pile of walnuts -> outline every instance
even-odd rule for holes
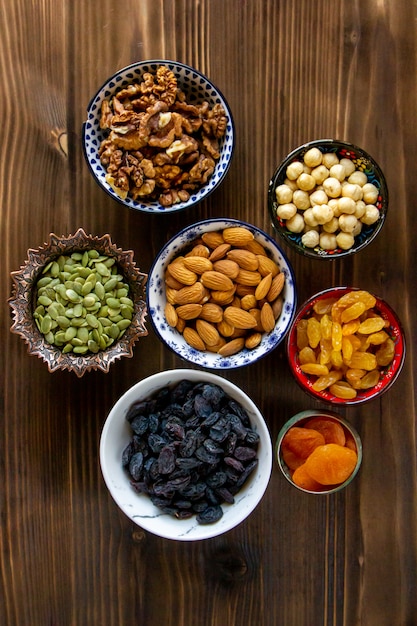
[[[164,207],[188,200],[192,191],[207,183],[220,156],[219,139],[225,135],[227,120],[224,108],[219,103],[211,107],[207,101],[197,104],[188,104],[185,94],[179,89],[175,75],[166,66],[159,66],[155,75],[148,72],[143,75],[142,82],[130,84],[116,92],[111,99],[102,101],[100,128],[110,133],[101,143],[99,151],[101,164],[106,168],[106,180],[121,198],[157,200]]]

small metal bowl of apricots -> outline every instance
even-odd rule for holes
[[[345,420],[335,413],[327,411],[307,410],[297,414],[285,423],[278,436],[276,444],[276,454],[278,464],[284,476],[292,485],[305,492],[324,495],[337,492],[349,485],[359,471],[362,459],[362,446],[360,437],[354,428]]]
[[[290,263],[276,242],[260,229],[243,221],[226,218],[204,220],[188,226],[168,241],[157,256],[149,273],[147,292],[147,306],[154,329],[159,338],[180,357],[196,365],[213,369],[230,369],[252,364],[269,353],[284,340],[295,314],[296,306],[296,293],[294,275]]]
[[[292,373],[302,389],[320,400],[336,405],[354,405],[363,403],[379,397],[391,387],[398,377],[404,364],[406,349],[404,332],[396,314],[385,301],[367,291],[352,287],[335,287],[320,292],[306,301],[298,311],[287,337],[287,356]]]
[[[280,164],[270,181],[268,191],[268,207],[273,227],[284,242],[299,253],[310,258],[329,260],[349,256],[361,250],[375,239],[384,223],[388,206],[388,191],[384,175],[380,167],[365,150],[347,142],[331,139],[310,141],[293,150]]]

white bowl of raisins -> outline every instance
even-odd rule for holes
[[[390,389],[400,374],[404,363],[406,351],[405,337],[401,323],[393,309],[381,298],[362,289],[350,287],[335,287],[321,291],[310,298],[299,308],[287,337],[287,355],[291,371],[301,388],[319,400],[335,405],[355,405],[374,400]]]
[[[244,521],[261,501],[270,479],[273,455],[271,438],[266,424],[259,410],[250,398],[234,384],[212,373],[187,369],[176,369],[155,374],[139,382],[125,392],[112,408],[103,427],[100,444],[100,460],[103,477],[109,491],[118,506],[134,523],[149,532],[164,538],[182,541],[190,541],[206,539],[225,533]]]
[[[268,191],[268,207],[273,227],[282,240],[295,251],[310,258],[332,260],[349,256],[368,246],[377,236],[383,227],[388,207],[388,190],[384,174],[372,156],[363,149],[347,142],[333,139],[322,139],[309,142],[298,147],[288,154],[276,170],[270,181]]]
[[[163,213],[184,210],[202,201],[220,185],[228,171],[234,150],[235,134],[231,111],[222,93],[209,79],[196,69],[176,61],[155,59],[137,62],[117,71],[101,86],[87,106],[87,118],[83,126],[83,146],[85,158],[91,173],[99,186],[115,200],[131,209],[153,213]]]

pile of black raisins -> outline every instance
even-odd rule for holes
[[[206,524],[218,521],[223,516],[222,503],[233,504],[235,496],[258,464],[257,453],[259,435],[251,427],[248,415],[241,405],[230,397],[216,384],[183,380],[172,388],[163,388],[147,400],[132,403],[126,417],[133,431],[133,437],[123,452],[122,463],[129,475],[133,488],[140,493],[147,494],[155,506],[178,519],[187,519],[195,515],[199,524]]]

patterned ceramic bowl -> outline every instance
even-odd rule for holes
[[[108,79],[93,97],[87,108],[87,119],[83,126],[83,145],[85,158],[95,180],[113,199],[130,208],[151,213],[162,213],[183,210],[200,202],[216,189],[223,180],[228,170],[234,149],[235,135],[233,120],[228,104],[222,94],[205,76],[195,69],[181,63],[167,60],[149,60],[136,63],[120,70]],[[116,137],[119,147],[123,152],[123,159],[131,158],[131,151],[136,160],[140,149],[145,159],[134,172],[141,171],[140,182],[130,180],[128,195],[114,185],[114,174],[107,175],[108,158],[103,166],[104,156],[100,157],[100,145],[109,137],[110,129],[103,130],[101,122],[103,101],[113,102],[113,96],[118,96],[117,123],[112,123],[112,136]],[[147,86],[150,82],[149,75],[155,76],[159,68],[167,69],[175,75],[178,87],[186,102],[171,104],[171,94],[163,93],[165,86],[162,77],[157,87],[159,99],[169,102],[165,106],[160,103],[147,109],[154,102],[148,100]],[[166,194],[167,187],[181,192],[179,196],[170,199]],[[173,126],[181,117],[183,121],[180,131]],[[146,115],[150,128],[141,129]],[[225,111],[222,120],[218,119],[220,106]],[[132,105],[136,111],[123,111],[124,107],[132,109]],[[134,117],[134,121],[125,119],[129,115]],[[150,129],[153,122],[158,128]],[[129,88],[134,94],[130,99]],[[120,96],[121,88],[126,95]],[[151,192],[153,185],[156,180],[155,189]],[[142,137],[143,133],[153,136]],[[112,146],[105,153],[114,150]],[[180,183],[179,177],[186,180]]]
[[[278,465],[284,476],[294,487],[306,493],[321,495],[326,495],[340,491],[351,483],[359,471],[362,460],[362,442],[357,432],[351,424],[334,412],[315,410],[306,410],[295,415],[283,425],[277,439],[275,449]],[[299,442],[294,441],[292,446],[289,439],[285,440],[289,430],[295,427],[312,429],[323,436],[322,444],[326,445],[335,443],[356,453],[356,460],[352,453],[342,450],[342,455],[346,454],[348,463],[354,463],[353,469],[349,476],[337,484],[322,484],[317,482],[304,472],[298,472],[298,477],[294,476],[295,469],[304,463],[308,455],[301,459],[298,454],[303,449],[298,448]],[[333,448],[327,458],[323,455],[322,460],[331,466],[332,459],[335,449]],[[329,474],[329,470],[334,472],[336,468],[323,467],[318,470]]]
[[[220,535],[232,529],[245,520],[260,502],[268,485],[272,467],[272,444],[268,428],[260,412],[251,399],[237,386],[223,378],[212,373],[188,369],[177,369],[158,373],[142,380],[126,391],[111,409],[103,428],[100,444],[100,460],[103,477],[111,495],[119,507],[133,522],[149,532],[164,538],[181,541],[192,541],[206,539]],[[251,427],[259,437],[257,448],[257,460],[252,471],[239,491],[235,493],[233,503],[220,503],[223,513],[219,520],[209,523],[198,523],[195,513],[187,518],[169,513],[156,506],[150,499],[150,495],[136,491],[131,484],[132,479],[122,464],[123,452],[131,441],[133,432],[130,424],[126,418],[129,408],[132,404],[146,400],[162,390],[173,387],[184,380],[205,385],[217,385],[246,411]],[[206,495],[201,493],[201,500],[206,499]]]
[[[278,167],[269,183],[268,194],[268,207],[273,226],[278,234],[288,245],[299,253],[311,258],[333,260],[351,255],[363,249],[376,238],[384,223],[388,206],[388,191],[384,175],[379,166],[369,154],[362,149],[349,143],[331,139],[323,139],[309,142],[293,150]],[[304,160],[306,154],[307,162],[312,164],[302,172],[303,180],[294,177],[299,173],[296,169]],[[337,200],[346,193],[341,205]],[[356,206],[344,198],[354,199]],[[323,205],[320,209],[313,206],[318,203]],[[351,185],[342,191],[347,181]],[[318,231],[311,233],[306,235],[306,230]],[[321,189],[321,195],[312,195]],[[349,172],[355,169],[352,179]],[[352,189],[352,184],[360,186]],[[324,239],[320,239],[320,234],[324,234]],[[291,180],[286,176],[290,172]]]
[[[333,387],[327,387],[320,390],[315,385],[319,376],[303,372],[300,360],[300,349],[306,345],[304,331],[301,326],[312,316],[320,318],[324,314],[331,316],[330,305],[349,294],[353,305],[358,294],[365,293],[357,288],[347,287],[336,287],[319,292],[306,301],[299,309],[287,337],[287,355],[291,371],[301,388],[318,399],[334,405],[356,405],[378,398],[392,386],[400,374],[404,363],[406,351],[405,338],[400,321],[390,306],[379,297],[371,295],[375,300],[372,315],[382,319],[384,324],[382,329],[371,332],[364,328],[355,329],[352,325],[349,332],[347,326],[348,322],[341,321],[341,328],[346,327],[341,338],[342,350],[336,345],[338,355],[344,360],[340,364],[343,371],[347,370],[342,380],[354,382],[356,395],[352,397],[339,397],[332,392]],[[377,368],[372,361],[364,366],[360,360],[364,351],[376,355]],[[356,342],[357,355],[353,361],[350,351],[352,341]],[[376,370],[378,370],[377,382],[370,386],[365,383],[371,381]],[[363,382],[355,381],[356,374]],[[354,395],[351,389],[347,395]],[[335,370],[334,366],[329,366],[330,370]],[[348,338],[349,343],[343,343]],[[368,378],[362,378],[366,374]]]
[[[150,269],[147,292],[147,304],[154,330],[162,341],[178,355],[189,362],[202,367],[216,369],[230,369],[252,364],[278,346],[285,337],[295,313],[296,303],[296,290],[293,270],[287,258],[275,241],[262,231],[254,226],[238,220],[224,218],[205,220],[186,227],[170,240],[161,250]],[[166,315],[167,297],[165,278],[167,267],[179,254],[186,254],[205,233],[213,233],[230,227],[244,227],[252,233],[255,241],[263,246],[267,254],[279,267],[285,281],[280,297],[282,307],[271,331],[262,333],[259,345],[250,349],[244,348],[235,354],[226,356],[204,349],[197,349],[187,342],[182,333],[168,323]]]
[[[111,364],[122,357],[132,357],[134,345],[139,338],[148,335],[145,325],[146,310],[145,291],[147,275],[139,271],[133,259],[133,251],[122,251],[112,243],[109,235],[98,237],[87,235],[82,228],[73,235],[59,237],[54,234],[50,234],[49,242],[38,249],[28,249],[28,258],[20,269],[11,273],[12,281],[12,293],[9,303],[12,311],[13,321],[11,331],[21,336],[27,344],[29,354],[39,356],[47,365],[50,372],[58,370],[70,370],[80,377],[90,370],[108,371]],[[109,334],[97,320],[97,316],[106,314],[98,312],[93,300],[100,301],[94,294],[99,289],[96,284],[93,291],[87,288],[85,297],[76,298],[77,294],[71,293],[70,297],[79,302],[79,311],[71,307],[66,294],[62,302],[59,295],[51,295],[58,284],[63,286],[64,291],[69,290],[70,284],[63,284],[66,268],[58,269],[58,259],[69,256],[75,252],[80,258],[90,249],[96,252],[97,261],[104,257],[108,258],[123,279],[123,283],[128,286],[128,296],[133,302],[133,311],[130,324],[119,320],[124,316],[120,314],[115,318],[107,317],[108,327],[119,324],[121,332],[111,341]],[[81,326],[85,327],[82,332],[89,335],[86,341],[93,340],[89,333],[98,334],[93,344],[89,344],[93,351],[83,352],[84,348],[80,348],[80,344],[84,344],[76,333],[65,342],[77,349],[74,353],[70,345],[66,349],[63,342],[58,346],[50,342],[47,331],[51,332],[55,338],[58,331],[64,332],[69,326],[74,331]],[[48,282],[51,293],[41,306],[45,309],[41,312],[35,312],[39,304],[38,293],[39,281],[43,278],[43,283]],[[45,277],[45,272],[55,261],[57,271],[54,278]],[[106,295],[101,296],[103,303],[113,292],[103,286]],[[86,318],[89,312],[95,314],[90,318]],[[87,304],[93,308],[82,310]],[[106,284],[107,276],[100,283]],[[102,273],[106,275],[106,270],[101,268]],[[42,327],[41,321],[46,318]],[[117,330],[114,326],[112,333]]]

